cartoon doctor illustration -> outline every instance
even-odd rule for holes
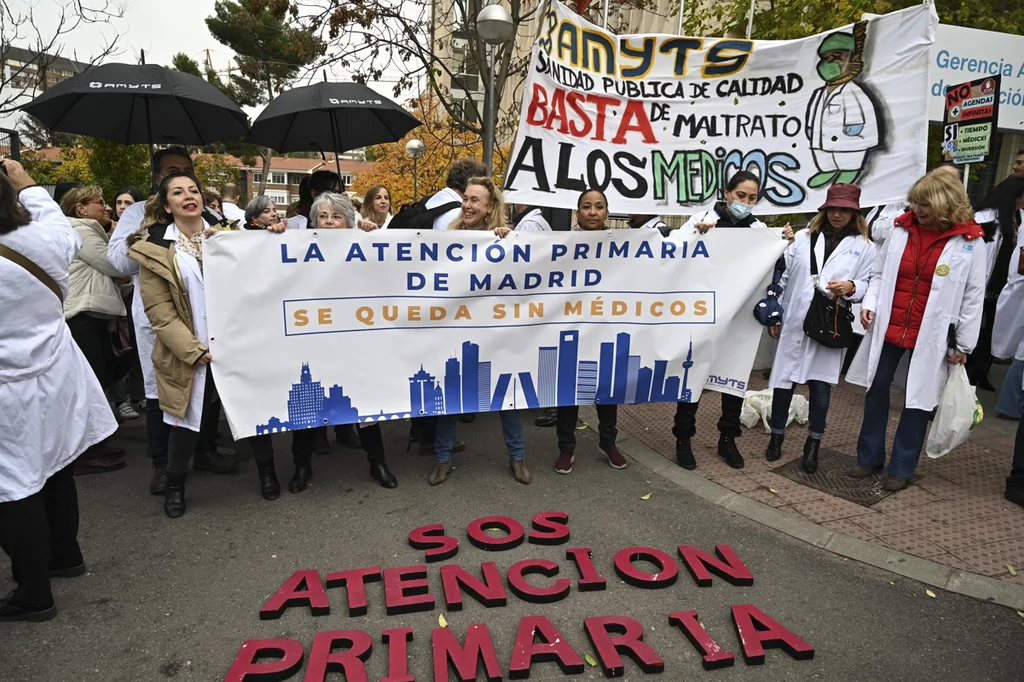
[[[826,84],[813,92],[809,102],[806,117],[806,128],[814,161],[819,171],[808,180],[808,186],[814,190],[831,184],[855,183],[862,172],[869,151],[879,144],[879,132],[875,104],[854,80],[863,68],[862,55],[867,22],[859,22],[852,33],[836,32],[825,37],[818,49],[819,60],[816,71]]]

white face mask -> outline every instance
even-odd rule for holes
[[[733,200],[729,206],[729,212],[735,219],[740,220],[744,219],[751,214],[753,207],[752,205]]]

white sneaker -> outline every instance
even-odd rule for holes
[[[132,407],[130,403],[126,401],[117,405],[115,412],[116,417],[121,421],[138,419],[140,415]]]

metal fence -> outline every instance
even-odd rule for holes
[[[20,139],[17,131],[0,128],[0,157],[20,161]]]

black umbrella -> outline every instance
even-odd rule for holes
[[[421,123],[399,105],[362,84],[325,82],[288,90],[271,101],[253,124],[247,141],[269,147],[280,152],[333,150],[336,154],[336,162],[340,176],[340,164],[337,159],[337,153],[381,143],[396,142]]]
[[[248,131],[247,114],[214,86],[200,78],[156,65],[137,65],[113,63],[98,66],[49,88],[21,109],[41,120],[51,130],[101,138],[125,144],[183,144],[202,145],[220,140],[244,136]]]

